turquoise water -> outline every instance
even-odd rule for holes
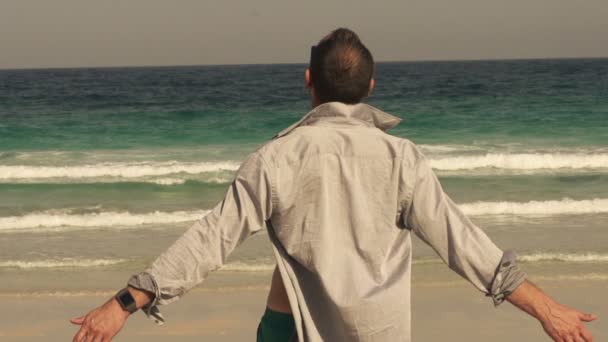
[[[308,110],[309,103],[302,79],[304,65],[269,65],[263,66],[38,70],[0,71],[0,144],[2,151],[119,149],[132,148],[223,146],[261,142],[292,122]],[[558,147],[605,146],[608,105],[608,62],[604,60],[549,60],[545,61],[382,63],[377,66],[377,89],[368,102],[407,120],[393,133],[426,144],[532,145],[538,147]]]
[[[0,271],[13,272],[64,269],[79,270],[142,266],[194,221],[221,199],[241,160],[252,150],[310,110],[310,101],[303,85],[303,65],[252,65],[238,66],[24,70],[0,70]],[[608,213],[608,59],[382,63],[377,66],[376,90],[367,102],[405,120],[390,133],[417,142],[430,159],[447,192],[504,247],[514,248],[535,262],[550,260],[575,264],[608,262],[608,234],[603,224]],[[233,257],[233,269],[253,271],[272,267],[266,239],[257,237]],[[135,245],[129,239],[143,240],[143,246]],[[431,252],[421,252],[420,257],[429,257]],[[522,230],[529,239],[521,240]]]

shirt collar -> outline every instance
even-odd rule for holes
[[[355,119],[364,123],[372,127],[376,127],[384,131],[393,128],[403,120],[367,104],[361,103],[352,105],[338,102],[328,102],[318,106],[304,116],[298,121],[275,135],[274,138],[278,138],[288,134],[296,128],[302,126],[308,125],[320,118],[327,117],[339,117],[349,119]]]

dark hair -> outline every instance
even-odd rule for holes
[[[360,40],[356,33],[346,28],[339,28],[332,32],[311,49],[310,71],[312,80],[312,84],[321,103],[336,101],[351,104],[358,103],[368,95],[370,83],[374,72],[374,61],[371,53]]]

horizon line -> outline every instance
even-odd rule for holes
[[[34,67],[18,67],[0,68],[0,71],[41,70],[62,70],[85,69],[113,69],[136,68],[159,68],[202,67],[242,66],[260,66],[283,65],[307,65],[307,62],[279,62],[277,63],[237,63],[183,64],[148,64],[108,65],[86,66],[76,66],[72,67],[66,66]],[[375,64],[408,63],[424,63],[477,62],[524,61],[559,60],[599,60],[608,59],[608,56],[593,57],[549,57],[495,58],[434,59],[408,60],[385,60],[375,61]]]

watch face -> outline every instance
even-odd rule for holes
[[[123,308],[124,309],[130,312],[134,311],[136,309],[135,300],[127,289],[123,289],[125,290],[120,291],[117,297],[117,298],[119,302]]]

